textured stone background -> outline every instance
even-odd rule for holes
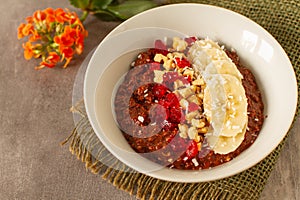
[[[26,61],[23,57],[21,42],[17,40],[17,26],[24,21],[25,17],[31,15],[35,10],[50,7],[56,8],[58,7],[74,9],[67,0],[33,0],[29,1],[19,0],[10,1],[1,1],[0,8],[1,15],[0,22],[0,55],[1,59],[0,78],[0,199],[79,199],[124,200],[135,199],[124,192],[116,189],[111,185],[101,180],[100,176],[94,175],[86,171],[84,165],[69,153],[67,146],[60,147],[59,143],[66,138],[74,126],[72,115],[69,111],[72,101],[72,92],[73,84],[77,71],[85,57],[119,22],[103,22],[92,17],[87,18],[85,25],[89,32],[84,53],[73,61],[68,68],[64,70],[59,68],[35,71],[34,67],[39,61]],[[286,200],[300,199],[300,169],[299,165],[300,157],[300,120],[298,119],[291,133],[262,195],[262,200],[271,200],[275,199]]]

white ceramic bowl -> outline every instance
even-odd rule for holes
[[[221,8],[199,4],[173,4],[152,9],[137,15],[124,22],[114,29],[99,45],[89,63],[85,77],[84,86],[84,97],[87,114],[94,131],[108,150],[121,161],[139,172],[164,180],[180,182],[194,182],[209,181],[224,178],[236,174],[249,168],[256,164],[273,151],[282,140],[289,129],[295,114],[298,96],[296,78],[291,64],[288,57],[280,45],[266,30],[247,18],[234,12]],[[127,54],[116,61],[114,60],[129,51],[149,46],[154,40],[165,36],[171,36],[178,33],[171,31],[176,30],[181,37],[180,32],[187,35],[206,37],[224,43],[227,48],[235,48],[242,60],[254,73],[263,95],[266,118],[259,136],[253,145],[233,160],[225,164],[206,170],[195,171],[173,170],[159,166],[143,158],[133,151],[123,137],[114,120],[111,102],[113,95],[113,90],[120,77],[128,70],[128,66],[134,57],[134,54]],[[152,28],[149,34],[141,35],[144,27],[151,27],[164,28],[158,31]]]

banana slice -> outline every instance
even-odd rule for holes
[[[202,76],[213,74],[230,74],[234,76],[240,80],[241,81],[243,77],[242,75],[237,68],[230,58],[228,57],[226,53],[218,44],[213,41],[209,39],[206,39],[202,40],[196,41],[194,45],[190,48],[188,57],[194,64],[194,68],[202,74],[204,75]]]
[[[209,74],[228,74],[234,76],[241,82],[243,77],[233,62],[229,59],[226,59],[222,60],[213,60],[209,65],[208,64],[204,73]]]
[[[208,135],[206,136],[208,143],[213,151],[216,153],[221,154],[227,154],[236,150],[240,145],[243,141],[245,136],[246,130],[247,125],[246,124],[242,131],[235,136],[233,137],[227,137],[223,136],[217,137],[218,136]]]
[[[247,100],[244,89],[240,81],[234,76],[226,74],[212,74],[207,80],[207,86],[204,91],[204,98],[203,102],[204,106],[204,111],[206,115],[214,130],[213,135],[216,136],[220,136],[233,137],[240,133],[241,133],[247,122]]]

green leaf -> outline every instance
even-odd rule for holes
[[[93,11],[93,15],[100,19],[104,21],[114,21],[118,20],[118,19],[114,14],[104,10],[98,10],[94,12]]]
[[[93,10],[106,9],[108,5],[109,5],[114,1],[112,0],[92,0],[91,3],[90,9]]]
[[[86,9],[89,5],[89,0],[69,0],[71,5],[73,5],[75,7],[82,9]]]
[[[107,10],[114,14],[114,15],[120,19],[124,20],[129,18],[141,12],[157,6],[157,4],[152,1],[144,0],[130,0],[128,1],[124,1],[123,3],[116,5],[109,5],[107,8]]]

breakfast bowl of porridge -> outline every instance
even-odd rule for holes
[[[225,9],[201,4],[177,4],[157,8],[147,11],[133,17],[119,25],[99,44],[88,65],[84,83],[84,97],[87,114],[94,131],[106,148],[117,158],[125,164],[137,171],[159,179],[178,182],[196,182],[216,180],[233,175],[252,167],[272,152],[285,136],[292,122],[295,113],[297,101],[297,86],[293,68],[286,54],[277,41],[265,30],[254,22],[241,15]]]

